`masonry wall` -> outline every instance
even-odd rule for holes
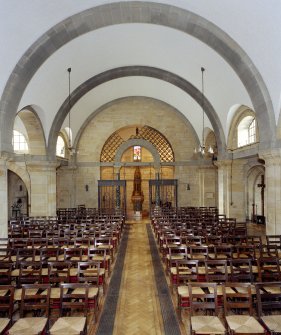
[[[174,151],[175,163],[171,166],[161,166],[160,174],[163,179],[178,179],[178,206],[215,206],[217,202],[216,179],[216,168],[209,162],[206,169],[198,168],[202,165],[200,160],[194,160],[194,147],[198,146],[192,128],[174,108],[157,100],[139,97],[130,97],[111,104],[95,115],[86,124],[81,134],[78,144],[77,162],[72,169],[62,167],[57,174],[58,179],[57,184],[58,189],[57,196],[58,207],[72,207],[83,203],[88,207],[98,207],[98,190],[97,186],[99,178],[106,179],[116,178],[114,162],[107,164],[100,165],[100,156],[105,142],[114,132],[127,127],[141,127],[146,125],[156,129],[166,137]],[[148,179],[155,179],[155,171],[151,154],[145,150],[143,162],[149,162],[148,166],[142,166],[141,171],[143,180],[143,189],[145,197],[144,208],[148,208]],[[133,185],[134,168],[126,166],[120,169],[120,177],[127,180],[127,203],[129,210],[132,206],[130,199]],[[123,154],[122,162],[132,162],[132,152],[128,150]],[[200,189],[203,184],[204,191],[200,193]],[[187,184],[191,186],[187,191]],[[88,191],[85,190],[88,184]]]

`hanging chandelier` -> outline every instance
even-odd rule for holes
[[[68,136],[68,150],[70,155],[72,155],[75,153],[75,149],[72,146],[72,139],[71,122],[71,93],[70,95],[71,89],[71,68],[69,68],[67,69],[68,73],[68,129],[69,127]]]
[[[198,150],[198,154],[199,153],[204,156],[206,153],[213,154],[214,152],[213,148],[210,146],[208,150],[206,150],[205,139],[205,133],[204,135],[205,127],[205,105],[204,86],[204,76],[205,68],[203,67],[201,67],[201,85],[202,83],[201,90],[201,94],[202,100],[201,104],[202,108],[202,141],[199,146]],[[196,147],[194,151],[196,154],[197,152]]]

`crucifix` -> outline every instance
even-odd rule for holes
[[[261,206],[262,216],[264,216],[264,189],[266,185],[265,186],[264,179],[264,175],[261,175],[261,183],[257,184],[258,187],[261,188]]]

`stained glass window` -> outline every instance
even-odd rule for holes
[[[141,161],[141,146],[134,146],[133,149],[133,160],[136,161]]]

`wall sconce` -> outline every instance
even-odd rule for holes
[[[22,185],[19,185],[19,191],[21,192],[23,188],[22,189]]]
[[[89,190],[89,187],[86,183],[85,188],[86,192],[90,191]]]
[[[190,191],[188,190],[190,190],[190,185],[191,184],[187,183],[186,190]]]

